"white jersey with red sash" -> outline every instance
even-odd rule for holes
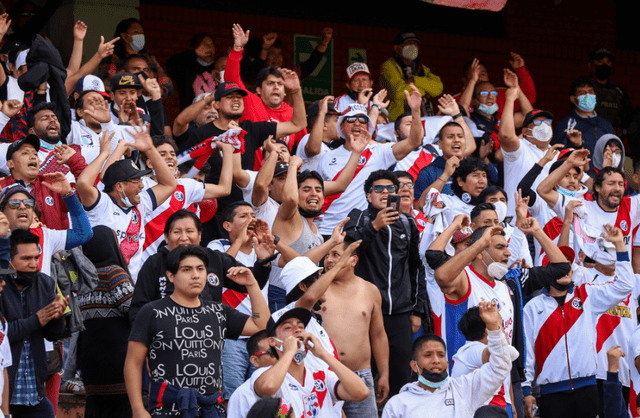
[[[397,162],[392,150],[393,144],[374,144],[368,146],[363,152],[352,180],[347,188],[343,193],[325,197],[323,208],[324,216],[318,230],[323,235],[330,235],[339,222],[346,218],[349,212],[354,208],[362,210],[366,209],[367,205],[366,195],[364,189],[364,183],[371,173],[378,170],[387,169]],[[341,146],[324,154],[319,164],[318,170],[325,181],[336,180],[350,158],[351,152]]]
[[[623,352],[628,353],[631,348],[627,347],[630,338],[637,325],[637,313],[638,303],[637,299],[640,294],[640,281],[637,276],[633,278],[634,288],[628,296],[616,305],[598,317],[596,325],[596,346],[598,366],[597,379],[606,380],[608,362],[606,353],[613,345],[620,345]],[[601,274],[594,268],[574,267],[574,284],[579,285],[584,283],[601,284],[618,279],[617,273],[612,277]],[[623,386],[630,387],[630,362],[634,359],[629,356],[620,359],[619,379]]]
[[[144,229],[146,238],[144,242],[143,249],[142,264],[150,256],[156,253],[158,248],[164,237],[164,229],[167,219],[173,214],[182,209],[188,209],[200,216],[193,204],[203,200],[205,192],[205,187],[204,183],[191,179],[185,178],[177,179],[178,185],[172,195],[145,218],[145,224]],[[143,180],[144,188],[149,189],[158,183],[146,176]]]
[[[39,271],[50,276],[51,274],[51,259],[54,254],[65,249],[67,237],[67,230],[53,230],[45,228],[31,228],[30,231],[38,237],[41,254],[39,262]]]
[[[603,225],[608,224],[612,225],[620,229],[624,236],[624,240],[630,259],[632,255],[633,248],[632,244],[640,222],[640,195],[624,197],[615,212],[605,212],[596,201],[568,197],[560,195],[554,210],[559,217],[564,218],[564,211],[567,204],[572,200],[581,200],[588,215],[584,221],[588,227],[592,230],[600,232],[604,232]],[[574,240],[575,248],[580,248],[586,254],[592,258],[593,248],[582,248],[586,245],[578,239],[579,232]]]
[[[155,196],[151,189],[146,189],[139,193],[140,203],[131,208],[125,209],[116,204],[113,198],[105,192],[100,192],[97,201],[90,207],[85,207],[91,226],[104,225],[114,230],[123,256],[128,264],[132,279],[135,283],[139,271],[142,265],[143,246],[145,241],[144,221],[147,217],[157,206]]]

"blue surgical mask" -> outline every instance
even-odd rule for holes
[[[144,48],[145,44],[145,35],[143,34],[139,34],[135,35],[132,35],[132,42],[129,44],[134,51],[139,52]]]
[[[559,194],[569,197],[576,197],[577,195],[577,191],[571,191],[562,187],[558,186],[558,188],[557,190]]]
[[[494,113],[498,111],[499,107],[495,102],[492,106],[489,106],[485,104],[479,104],[478,109],[481,113],[489,115],[493,115]]]
[[[596,101],[596,96],[592,94],[585,94],[577,97],[578,102],[578,106],[581,110],[586,112],[590,112],[594,110],[597,102]]]

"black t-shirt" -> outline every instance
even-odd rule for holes
[[[128,341],[139,341],[148,347],[149,370],[153,381],[172,384],[179,387],[196,389],[199,393],[208,396],[222,389],[222,352],[225,339],[238,339],[249,317],[224,304],[217,302],[200,300],[201,304],[198,308],[183,307],[168,297],[147,304],[139,311]],[[153,411],[152,415],[182,415],[175,405],[167,405]]]
[[[167,72],[176,84],[180,97],[180,108],[182,110],[192,104],[193,99],[198,95],[202,93],[214,91],[218,83],[214,80],[213,73],[215,69],[215,61],[206,67],[199,64],[194,50],[189,50],[175,55],[169,58],[166,63]]]

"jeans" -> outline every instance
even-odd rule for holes
[[[268,289],[268,299],[270,312],[274,313],[275,312],[283,308],[287,305],[286,300],[286,293],[285,289],[272,285],[270,285]]]
[[[370,369],[363,369],[355,372],[365,383],[370,391],[369,397],[363,401],[359,402],[349,401],[344,401],[343,410],[347,418],[374,417],[378,417],[373,376]]]
[[[30,406],[22,405],[18,405],[10,404],[10,412],[12,416],[17,417],[23,417],[27,418],[31,417],[36,418],[53,418],[55,417],[53,405],[45,396],[37,405]],[[6,385],[10,382],[5,382]]]
[[[256,369],[249,361],[249,355],[247,351],[247,339],[232,340],[226,339],[222,355],[223,369],[223,388],[224,390],[223,399],[228,400],[236,389],[246,381]]]

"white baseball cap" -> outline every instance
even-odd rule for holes
[[[368,131],[372,136],[375,131],[375,127],[373,123],[369,117],[367,112],[367,108],[363,105],[357,103],[349,104],[349,107],[343,111],[339,117],[337,122],[336,127],[337,132],[340,137],[346,139],[343,132],[341,128],[342,123],[345,118],[352,116],[357,116],[362,115],[368,118]]]
[[[26,65],[26,58],[28,53],[30,49],[27,49],[22,51],[17,55],[15,65],[16,69],[19,69],[21,66]]]
[[[280,278],[285,288],[286,294],[288,294],[301,282],[313,274],[323,269],[322,268],[313,263],[308,257],[303,256],[299,256],[288,262],[282,270],[280,274]]]

